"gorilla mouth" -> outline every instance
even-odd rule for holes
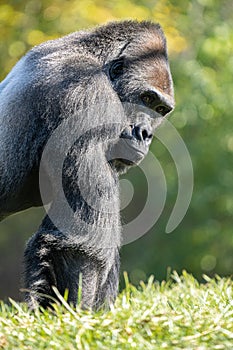
[[[140,141],[136,140],[133,136],[126,135],[121,135],[113,153],[114,154],[113,158],[118,162],[125,165],[130,166],[137,164],[145,157],[148,152],[149,148],[149,144],[145,143],[145,141]]]
[[[139,141],[137,140],[133,137],[128,137],[120,136],[120,139],[123,144],[124,144],[126,153],[127,153],[127,148],[132,154],[132,151],[137,155],[140,157],[143,157],[148,153],[149,145],[148,145],[143,141]]]
[[[132,135],[122,133],[119,138],[117,143],[112,146],[109,150],[108,155],[107,153],[107,158],[110,163],[114,165],[117,171],[121,171],[125,166],[132,166],[138,164],[146,155],[148,153],[150,142],[138,140]]]

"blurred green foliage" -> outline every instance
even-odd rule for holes
[[[154,227],[147,235],[122,249],[122,269],[128,270],[131,281],[136,284],[150,274],[154,274],[157,279],[165,278],[168,266],[179,271],[184,268],[200,279],[203,273],[210,274],[231,275],[233,270],[233,116],[233,4],[231,0],[194,0],[190,1],[164,0],[69,0],[36,0],[26,1],[10,0],[0,2],[0,78],[4,78],[11,68],[24,53],[33,46],[43,41],[61,36],[67,33],[109,21],[130,18],[142,20],[149,19],[158,22],[162,25],[167,36],[171,67],[175,84],[176,108],[170,119],[178,130],[189,150],[193,163],[195,179],[193,197],[188,211],[183,221],[173,233],[165,234],[165,227],[175,202],[177,191],[177,175],[175,166],[166,148],[155,139],[152,145],[152,150],[160,162],[166,176],[168,191],[165,208],[162,215]],[[18,297],[20,269],[25,241],[38,226],[43,215],[43,209],[34,209],[14,216],[0,223],[0,298],[7,295]],[[132,203],[123,212],[124,219],[132,217],[141,210],[145,201],[146,184],[138,168],[131,170],[127,176],[134,186],[135,193]]]

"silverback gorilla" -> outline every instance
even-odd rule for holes
[[[0,219],[27,208],[50,203],[50,207],[38,230],[28,242],[25,252],[25,277],[26,299],[32,309],[38,304],[47,308],[55,296],[54,287],[63,295],[68,289],[68,301],[75,306],[78,300],[83,308],[98,309],[115,301],[118,288],[119,260],[119,250],[121,243],[121,232],[119,198],[119,174],[124,172],[131,166],[140,162],[147,153],[155,129],[174,106],[173,86],[167,56],[166,40],[160,25],[149,22],[123,21],[110,23],[90,31],[76,32],[56,40],[46,42],[33,48],[16,65],[0,85]],[[59,161],[62,157],[61,188],[59,186]],[[41,197],[41,183],[48,198]],[[52,138],[53,141],[45,152],[47,145]],[[77,298],[81,290],[81,301]],[[53,137],[58,128],[58,135]],[[67,209],[66,202],[72,214]]]

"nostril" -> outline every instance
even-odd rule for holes
[[[142,125],[138,125],[134,127],[132,131],[132,135],[139,141],[143,141],[150,140],[152,137],[152,135],[147,128],[140,126]]]
[[[141,134],[142,134],[142,138],[144,141],[148,139],[151,139],[152,138],[152,134],[149,134],[147,130],[145,129],[144,129]]]
[[[143,141],[144,140],[147,138],[148,138],[148,134],[146,130],[143,130],[141,134],[142,134]]]
[[[142,133],[140,126],[135,126],[132,131],[132,135],[138,140],[141,141],[143,140]]]

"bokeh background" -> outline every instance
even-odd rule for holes
[[[201,281],[203,274],[231,275],[233,271],[233,4],[232,0],[194,0],[190,1],[138,0],[40,0],[23,1],[13,0],[0,1],[0,78],[3,79],[13,66],[26,51],[36,44],[85,28],[89,28],[108,21],[124,19],[152,20],[161,23],[167,37],[171,68],[174,80],[177,107],[169,119],[177,129],[185,142],[192,158],[195,179],[193,196],[188,212],[180,225],[170,234],[165,234],[165,228],[177,195],[177,175],[175,165],[167,150],[158,140],[154,140],[151,149],[161,164],[166,176],[168,190],[166,203],[163,213],[153,228],[144,237],[122,248],[122,270],[128,271],[130,280],[135,284],[153,274],[157,280],[165,279],[169,268],[179,271],[186,269]],[[12,297],[18,300],[22,297],[19,291],[22,268],[22,259],[25,242],[37,228],[44,214],[43,209],[31,209],[13,216],[0,223],[0,298]],[[135,167],[127,176],[134,186],[134,198],[122,214],[125,221],[132,219],[140,212],[146,199],[146,182],[141,171]]]

